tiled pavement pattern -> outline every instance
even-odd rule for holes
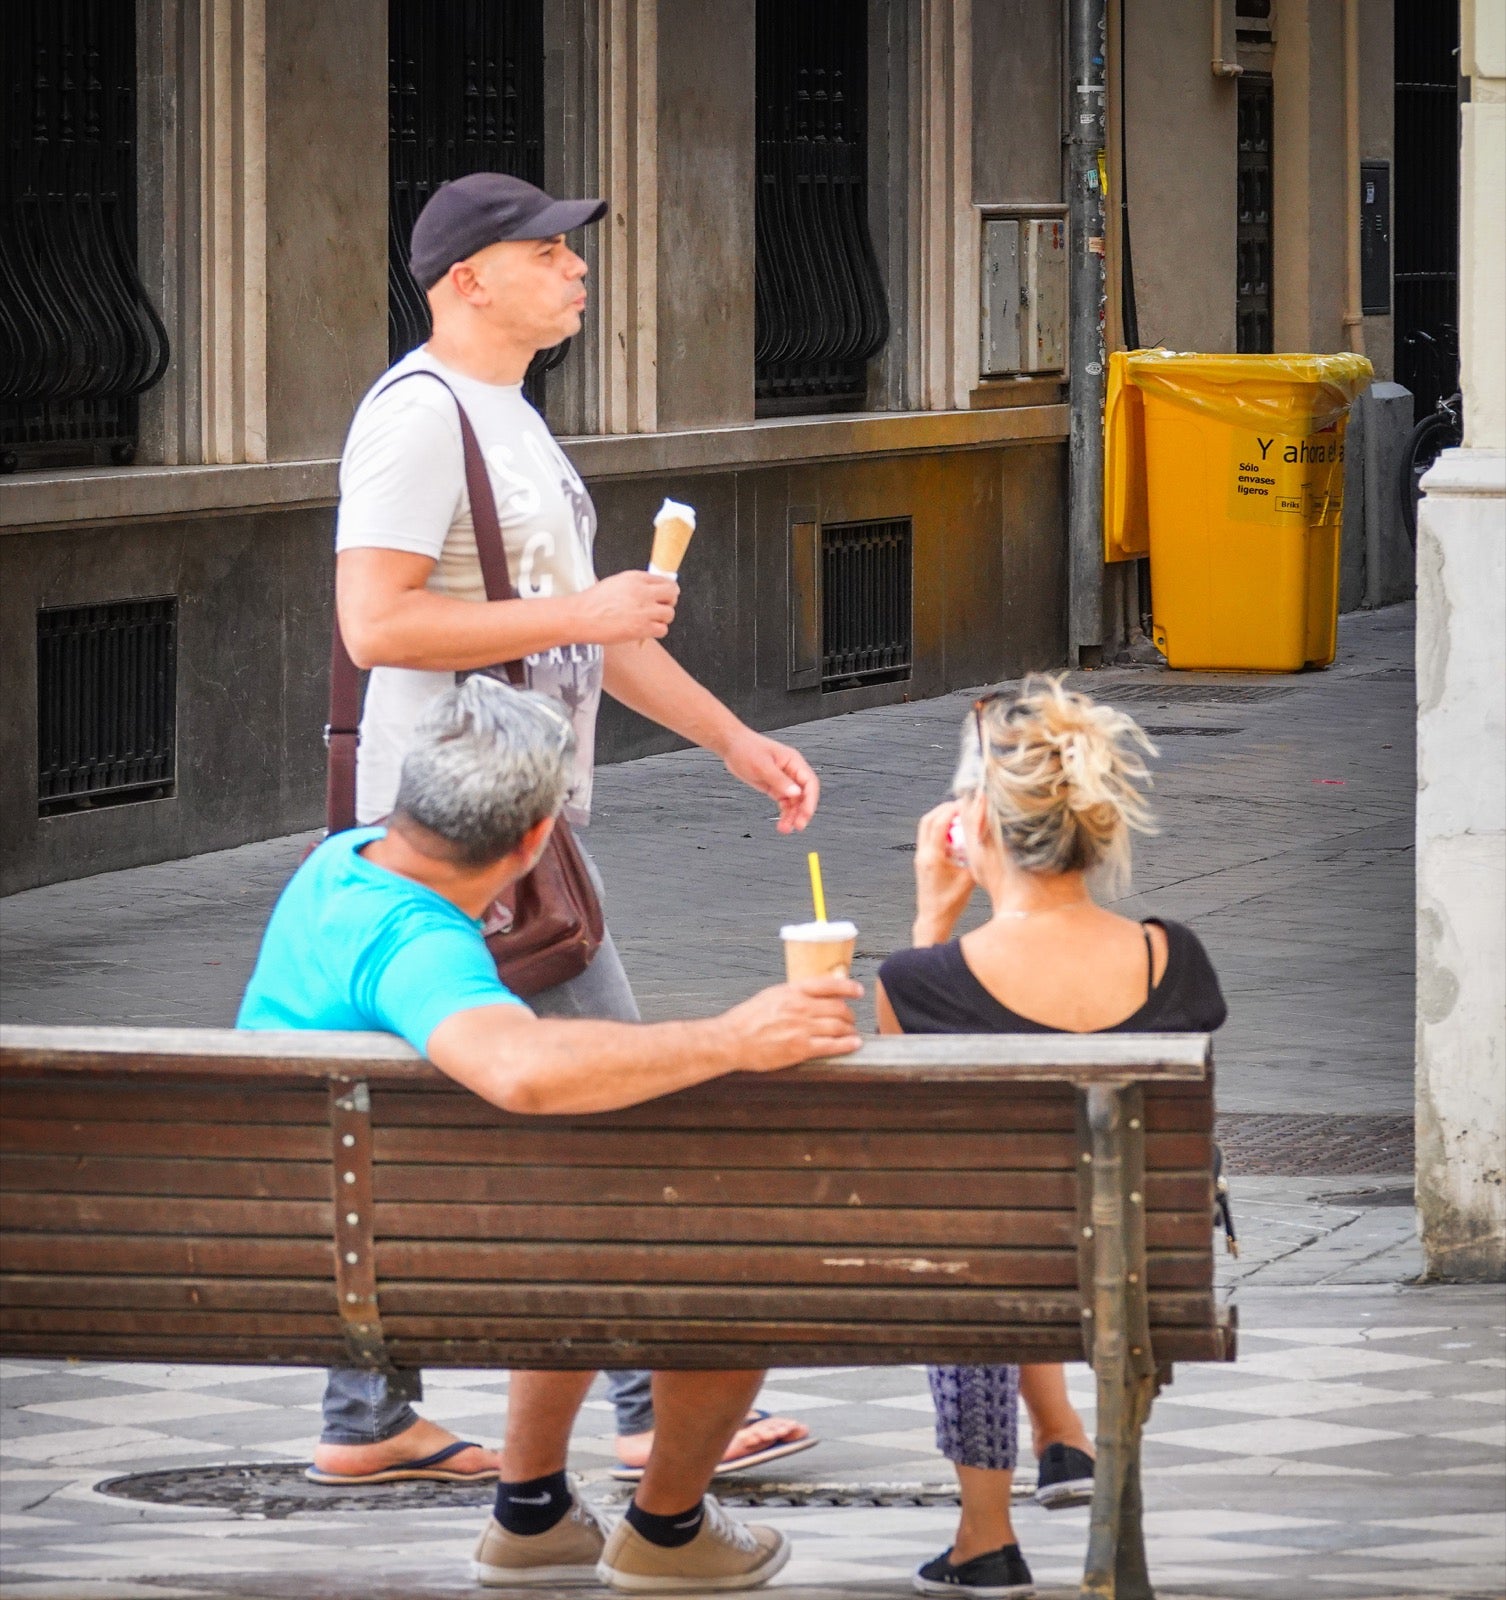
[[[1229,1182],[1241,1254],[1234,1259],[1220,1245],[1215,1267],[1220,1288],[1230,1298],[1241,1301],[1250,1288],[1355,1286],[1411,1282],[1420,1277],[1424,1265],[1411,1201],[1412,1175],[1329,1178],[1247,1178],[1234,1171]]]
[[[1161,1593],[1271,1600],[1499,1595],[1506,1553],[1502,1480],[1506,1322],[1497,1290],[1374,1288],[1246,1291],[1241,1361],[1235,1368],[1182,1366],[1154,1409],[1146,1461],[1151,1565]],[[299,1460],[315,1422],[319,1375],[295,1370],[126,1367],[13,1362],[5,1365],[4,1594],[17,1600],[160,1600],[166,1595],[412,1600],[471,1592],[465,1556],[486,1511],[477,1507],[301,1515],[273,1521],[103,1498],[91,1486],[115,1474],[198,1462]],[[764,1399],[810,1418],[823,1445],[762,1478],[875,1484],[946,1481],[931,1445],[929,1402],[918,1369],[778,1372]],[[789,1595],[874,1596],[904,1593],[906,1573],[948,1541],[953,1510],[885,1507],[749,1510],[791,1532],[796,1555],[776,1589]],[[1017,1530],[1044,1593],[1068,1592],[1080,1572],[1087,1511],[1048,1513],[1022,1503]],[[499,1373],[435,1374],[425,1409],[464,1432],[494,1437],[507,1383]],[[580,1426],[576,1464],[597,1480],[609,1456],[610,1411],[596,1401]],[[1092,1405],[1086,1370],[1074,1370],[1074,1389],[1085,1410]]]
[[[1184,1367],[1154,1412],[1148,1457],[1152,1567],[1165,1594],[1362,1600],[1502,1594],[1506,1369],[1499,1290],[1396,1288],[1420,1269],[1402,1172],[1306,1179],[1243,1176],[1233,1173],[1243,1256],[1221,1260],[1220,1279],[1243,1309],[1242,1360],[1235,1368]],[[1405,1113],[1411,1104],[1411,614],[1401,608],[1342,623],[1340,664],[1326,674],[1261,683],[1277,692],[1257,701],[1188,701],[1188,676],[1105,671],[1090,686],[1107,699],[1122,685],[1163,746],[1158,791],[1164,833],[1141,846],[1134,909],[1192,921],[1215,955],[1234,1014],[1219,1043],[1221,1107],[1248,1112]],[[463,1561],[481,1513],[467,1508],[335,1513],[265,1521],[102,1498],[92,1486],[119,1473],[238,1460],[293,1463],[314,1430],[318,1375],[260,1369],[128,1367],[22,1361],[5,1365],[0,1592],[40,1600],[160,1600],[169,1595],[400,1600],[471,1592]],[[832,900],[863,927],[861,977],[906,936],[913,818],[944,791],[966,694],[809,725],[792,734],[826,781],[823,814],[801,843],[773,837],[765,807],[695,752],[604,770],[591,842],[609,879],[614,926],[649,1016],[711,1010],[776,973],[775,926],[802,908],[805,843],[822,849]],[[0,903],[6,1021],[228,1022],[271,902],[302,849],[295,838],[36,891]],[[786,1466],[789,1479],[856,1484],[947,1481],[932,1450],[922,1374],[905,1370],[779,1373],[764,1399],[810,1418],[825,1442]],[[946,1542],[948,1510],[886,1507],[764,1510],[798,1542],[780,1589],[791,1596],[903,1594],[907,1571]],[[1018,1526],[1044,1593],[1066,1593],[1080,1567],[1086,1515],[1023,1507]],[[453,1426],[494,1438],[506,1380],[494,1374],[433,1374],[426,1411]],[[599,1476],[611,1417],[598,1404],[582,1423],[578,1462]]]

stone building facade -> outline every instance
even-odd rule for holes
[[[1141,338],[1179,348],[1362,349],[1389,376],[1392,325],[1357,298],[1356,162],[1391,159],[1391,0],[1347,0],[1143,0],[1127,21],[1108,7],[1107,241],[1065,240],[1064,134],[1081,107],[1067,75],[1067,0],[159,0],[119,0],[134,15],[132,251],[141,294],[160,318],[169,354],[163,374],[131,401],[129,439],[28,400],[0,472],[0,892],[308,828],[320,820],[336,462],[353,407],[412,320],[388,245],[436,177],[434,127],[455,161],[502,158],[559,193],[607,195],[611,214],[585,240],[594,294],[585,329],[542,380],[542,404],[597,500],[603,573],[644,561],[651,513],[665,493],[696,504],[702,522],[671,647],[755,725],[774,727],[1066,663],[1068,377],[1049,322],[1050,246],[1107,252],[1110,342],[1121,339],[1119,185],[1127,179]],[[1106,584],[1102,647],[1111,650],[1141,620],[1145,576],[1130,565]],[[606,760],[662,749],[664,735],[615,710],[601,729]],[[159,690],[157,706],[89,651],[107,634]],[[1025,338],[1001,358],[984,339],[989,314]],[[1273,185],[1258,216],[1248,203],[1253,162]],[[1264,93],[1265,145],[1251,147],[1251,104]],[[157,740],[112,762],[100,740]],[[36,18],[85,9],[57,0]]]

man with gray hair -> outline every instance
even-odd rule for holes
[[[734,1071],[768,1071],[857,1049],[860,1041],[848,1002],[862,993],[849,979],[829,978],[773,987],[712,1019],[661,1024],[539,1018],[501,983],[477,921],[498,894],[536,864],[567,796],[576,739],[553,700],[475,675],[436,697],[417,723],[387,824],[336,833],[308,857],[275,906],[237,1020],[241,1028],[375,1030],[399,1034],[455,1080],[505,1111],[536,1114],[581,1114],[629,1106]],[[479,1581],[494,1585],[600,1578],[631,1591],[754,1588],[785,1565],[788,1544],[776,1530],[737,1524],[704,1491],[764,1377],[761,1372],[664,1372],[655,1375],[656,1443],[626,1516],[611,1533],[565,1478],[570,1429],[594,1374],[518,1371],[512,1377],[496,1504],[472,1562]]]

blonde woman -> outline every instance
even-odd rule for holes
[[[952,800],[931,811],[919,824],[916,860],[917,906],[912,949],[892,955],[882,966],[877,1001],[882,1032],[1143,1032],[1213,1030],[1225,1020],[1226,1007],[1209,957],[1191,930],[1162,918],[1136,923],[1097,904],[1090,882],[1114,893],[1128,882],[1131,831],[1150,832],[1153,825],[1142,791],[1150,782],[1144,758],[1155,749],[1131,717],[1064,688],[1059,679],[1032,675],[1018,691],[980,699],[965,722]],[[1017,1543],[1010,1517],[1018,1397],[1023,1389],[1047,1493],[1071,1477],[1091,1477],[1090,1446],[1068,1399],[1061,1367],[931,1367],[939,1449],[955,1464],[962,1510],[953,1545],[916,1572],[916,1591],[1000,1600],[1031,1593],[1031,1574]],[[993,907],[989,921],[957,941],[951,933],[976,888],[982,887]]]

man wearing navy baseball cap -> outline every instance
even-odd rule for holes
[[[578,829],[589,820],[596,718],[602,692],[721,757],[731,773],[777,803],[780,832],[802,830],[816,809],[820,784],[798,752],[750,729],[680,667],[660,643],[673,621],[679,590],[675,580],[638,569],[596,578],[593,557],[597,515],[586,487],[521,388],[531,360],[580,331],[588,267],[566,236],[601,219],[608,207],[602,199],[557,200],[520,178],[478,172],[444,185],[428,200],[413,229],[409,263],[432,314],[432,336],[382,375],[357,409],[341,462],[336,603],[345,643],[357,665],[370,669],[357,750],[357,822],[376,824],[392,812],[404,753],[421,715],[462,674],[522,659],[530,687],[559,701],[574,727],[576,753],[566,814]],[[580,1551],[602,1537],[555,1471],[542,1486],[522,1469],[418,1416],[408,1402],[422,1392],[415,1373],[395,1383],[379,1373],[343,1368],[330,1372],[311,1477],[328,1484],[425,1478],[474,1482],[503,1475],[497,1517],[476,1557],[481,1582],[510,1583],[583,1562]],[[630,1588],[740,1587],[765,1580],[784,1557],[739,1533],[708,1500],[705,1507],[639,1505],[632,1530],[642,1572],[625,1579]],[[610,934],[581,976],[528,998],[536,1014],[638,1021],[639,1012]],[[481,446],[516,599],[487,599],[466,483],[460,417],[462,407]],[[801,1423],[752,1412],[732,1437],[719,1470],[771,1460],[813,1444]],[[651,1445],[653,1417],[647,1374],[613,1374],[623,1468],[640,1469]]]

